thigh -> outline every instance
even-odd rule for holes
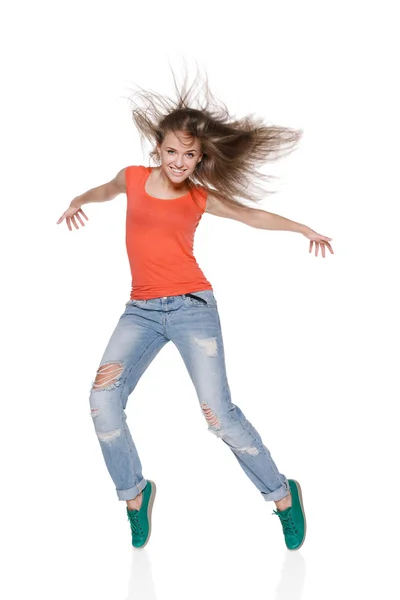
[[[208,291],[196,292],[190,297],[186,298],[184,304],[176,313],[173,326],[170,330],[170,337],[180,353],[193,383],[200,401],[212,407],[219,412],[230,403],[229,387],[227,380],[223,340],[217,304],[213,292]]]
[[[124,409],[128,396],[136,386],[141,376],[161,349],[169,340],[163,335],[161,326],[157,319],[152,318],[140,305],[140,300],[133,303],[128,301],[126,308],[113,332],[104,352],[92,388],[92,392],[101,391],[112,391],[119,387]]]

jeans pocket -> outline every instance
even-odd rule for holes
[[[185,294],[186,299],[188,304],[192,306],[198,306],[202,307],[217,308],[217,303],[214,295],[211,290],[206,290],[202,291],[190,293]]]
[[[147,300],[140,300],[132,299],[127,302],[125,306],[127,307],[131,306],[135,306],[140,307],[147,303]]]

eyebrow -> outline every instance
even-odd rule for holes
[[[186,152],[196,153],[198,151],[194,149],[191,150],[187,150]],[[167,149],[170,149],[175,151],[176,149],[172,147],[167,147]]]

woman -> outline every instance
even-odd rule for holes
[[[128,398],[147,367],[166,343],[172,341],[178,348],[195,387],[201,409],[210,430],[228,446],[244,471],[266,500],[275,502],[284,533],[286,547],[295,551],[304,543],[306,524],[300,484],[279,472],[260,436],[236,404],[232,404],[225,366],[223,342],[217,304],[211,283],[204,276],[193,255],[194,235],[203,213],[237,220],[255,228],[293,231],[301,233],[310,240],[309,249],[325,256],[325,246],[333,253],[329,240],[306,226],[277,215],[245,205],[240,200],[257,203],[263,187],[258,184],[267,177],[257,172],[257,167],[292,150],[301,136],[301,132],[286,128],[266,125],[254,118],[232,119],[225,107],[218,104],[201,80],[204,102],[194,109],[193,97],[199,98],[198,87],[183,88],[176,102],[154,93],[138,92],[134,98],[133,118],[141,136],[154,144],[150,157],[158,163],[156,167],[130,166],[121,170],[114,179],[75,198],[57,223],[65,220],[70,231],[85,224],[82,218],[88,219],[81,207],[87,203],[111,200],[121,193],[127,194],[126,245],[133,280],[130,298],[103,355],[90,395],[91,413],[106,465],[115,484],[118,498],[126,502],[133,547],[143,548],[149,540],[151,529],[151,515],[156,489],[154,482],[143,477],[141,463],[126,422],[125,410]]]

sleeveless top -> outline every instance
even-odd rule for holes
[[[130,299],[146,299],[183,294],[207,289],[212,290],[210,282],[206,279],[193,254],[194,235],[206,207],[207,193],[203,188],[197,186],[183,196],[171,200],[160,199],[149,195],[145,190],[145,184],[151,172],[152,167],[130,166],[125,169],[127,203],[126,226],[126,245],[132,280]]]

